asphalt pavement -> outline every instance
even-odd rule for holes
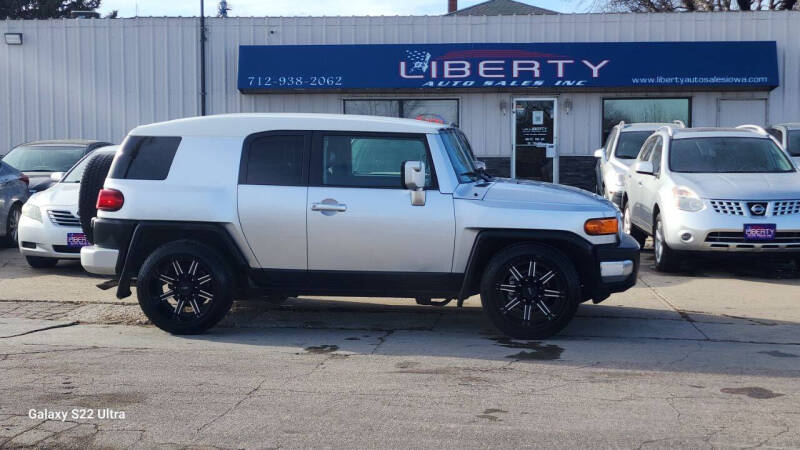
[[[546,341],[518,341],[505,338],[482,317],[479,298],[468,299],[463,308],[418,306],[410,299],[298,298],[277,307],[260,301],[238,302],[220,326],[201,336],[171,336],[147,324],[133,297],[122,300],[94,286],[105,280],[85,275],[77,263],[60,263],[55,269],[31,270],[13,249],[0,249],[0,447],[221,448],[371,447],[454,448],[533,448],[800,447],[800,276],[793,264],[776,261],[707,261],[670,276],[652,270],[652,253],[645,252],[638,286],[598,305],[582,304],[573,323],[557,337]]]

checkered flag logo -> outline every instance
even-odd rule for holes
[[[429,64],[431,54],[427,52],[416,50],[406,50],[406,61],[410,67],[409,73],[419,73],[421,74],[427,71]]]

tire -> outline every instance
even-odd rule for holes
[[[143,263],[137,276],[137,295],[140,306],[144,313],[158,328],[173,334],[194,334],[201,333],[217,324],[227,313],[231,307],[233,299],[233,276],[225,258],[212,248],[195,241],[182,240],[165,244],[155,250]]]
[[[672,272],[676,271],[680,268],[681,260],[680,255],[669,247],[664,240],[663,224],[659,213],[655,219],[654,223],[653,238],[654,244],[655,266],[656,270],[663,272]]]
[[[481,282],[481,301],[484,312],[495,326],[504,333],[514,338],[523,339],[541,339],[551,337],[563,329],[571,320],[575,314],[581,299],[580,280],[574,265],[562,252],[550,247],[534,244],[519,244],[501,251],[492,258],[484,272]]]
[[[82,230],[89,242],[94,243],[91,221],[97,214],[96,206],[98,194],[102,188],[109,171],[112,162],[114,158],[114,154],[98,154],[93,157],[87,165],[82,176],[80,185],[79,194],[78,212]]]
[[[59,260],[55,258],[42,257],[30,256],[25,256],[27,263],[33,268],[39,269],[52,268],[56,266]]]
[[[18,231],[19,221],[21,217],[21,207],[19,204],[15,204],[10,208],[8,216],[6,220],[6,234],[2,241],[2,243],[8,247],[18,247]]]
[[[623,214],[623,231],[628,234],[632,236],[637,242],[639,244],[640,248],[644,248],[645,243],[647,238],[647,234],[636,226],[632,224],[631,217],[632,219],[631,211],[630,202],[626,202]]]

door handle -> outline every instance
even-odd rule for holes
[[[311,211],[318,211],[327,212],[327,211],[334,212],[344,212],[347,210],[347,206],[345,204],[341,204],[335,203],[336,204],[328,203],[313,203],[311,207]]]

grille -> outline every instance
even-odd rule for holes
[[[739,201],[721,200],[709,200],[715,212],[722,214],[744,216],[744,211],[740,202]]]
[[[81,249],[80,247],[71,247],[64,245],[53,245],[53,249],[55,252],[62,253],[66,253],[79,254]]]
[[[69,226],[73,227],[80,226],[80,222],[79,218],[73,215],[69,211],[55,210],[49,210],[48,214],[52,222],[58,225],[65,226]]]
[[[769,241],[746,241],[743,232],[711,232],[706,237],[705,242],[714,243],[737,243],[758,244],[796,244],[800,245],[800,232],[776,232],[775,240]]]
[[[775,201],[773,204],[772,214],[776,216],[796,214],[800,214],[800,200],[790,200],[786,201]]]

